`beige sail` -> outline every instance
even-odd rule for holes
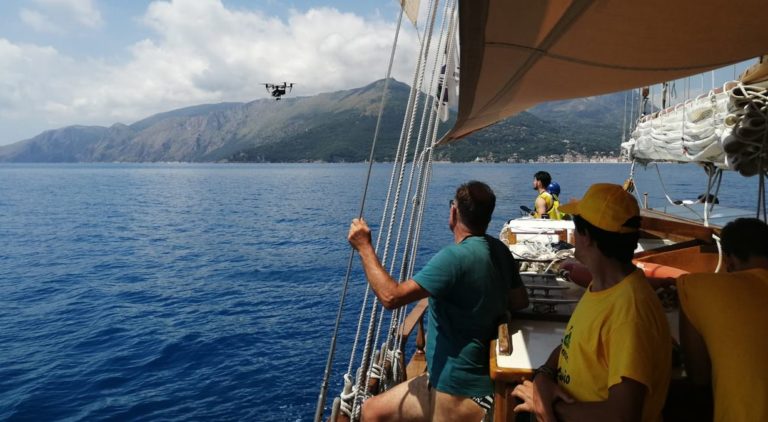
[[[418,19],[418,15],[420,4],[420,0],[400,0],[400,4],[409,20],[415,25]]]
[[[440,142],[451,142],[541,102],[603,94],[687,76],[755,57],[767,52],[765,29],[765,0],[746,0],[737,4],[723,1],[663,0],[628,1],[624,0],[474,0],[460,2],[461,83],[457,124]]]

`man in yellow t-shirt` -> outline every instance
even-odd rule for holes
[[[537,191],[538,194],[534,202],[534,207],[533,214],[534,218],[550,218],[550,213],[553,207],[554,203],[553,197],[547,189],[551,181],[551,177],[549,173],[545,171],[539,171],[534,174],[533,183],[533,189]]]
[[[592,185],[581,200],[561,206],[561,211],[574,215],[576,258],[588,267],[593,276],[592,282],[577,306],[568,324],[560,346],[553,351],[547,363],[534,372],[534,379],[517,386],[512,395],[524,401],[513,410],[534,413],[539,421],[568,420],[630,420],[659,421],[670,381],[672,337],[661,304],[642,273],[631,262],[638,241],[640,223],[639,208],[634,197],[617,185],[609,184]]]
[[[714,396],[714,421],[768,421],[768,336],[765,325],[768,320],[768,225],[756,218],[736,220],[726,225],[721,232],[722,248],[728,273],[718,274],[689,274],[678,279],[677,285],[682,311],[680,315],[680,332],[687,374],[696,385],[712,385]]]

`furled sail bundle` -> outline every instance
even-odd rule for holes
[[[759,168],[768,166],[768,159],[764,164],[760,164],[766,145],[766,108],[768,104],[768,91],[766,84],[744,85],[739,82],[729,82],[721,88],[662,111],[642,117],[627,142],[622,143],[622,152],[631,159],[641,162],[661,161],[711,163],[717,167],[740,171],[745,177],[757,174]]]
[[[723,125],[724,120],[733,109],[728,89],[720,89],[660,112],[641,118],[628,141],[622,144],[622,149],[630,158],[641,162],[660,161],[693,162],[708,162],[725,168],[725,154],[722,147],[722,142],[731,132],[731,128]]]
[[[725,167],[725,153],[722,147],[723,140],[731,134],[732,126],[724,125],[727,115],[738,112],[731,95],[732,89],[736,87],[736,83],[730,83],[722,88],[669,108],[643,117],[639,121],[629,140],[622,144],[622,150],[630,159],[642,162],[659,161],[688,162],[705,162],[712,163],[719,167]]]

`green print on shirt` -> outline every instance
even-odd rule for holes
[[[573,330],[573,326],[569,326],[568,332],[563,338],[561,341],[561,354],[563,358],[567,361],[568,359],[568,349],[570,344],[572,332]]]
[[[568,333],[563,337],[562,342],[563,347],[567,349],[569,347],[571,339],[572,332],[573,330],[573,326],[570,326],[568,330]]]

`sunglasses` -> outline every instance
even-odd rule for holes
[[[450,199],[449,202],[449,207],[453,207],[455,204],[455,199]]]

